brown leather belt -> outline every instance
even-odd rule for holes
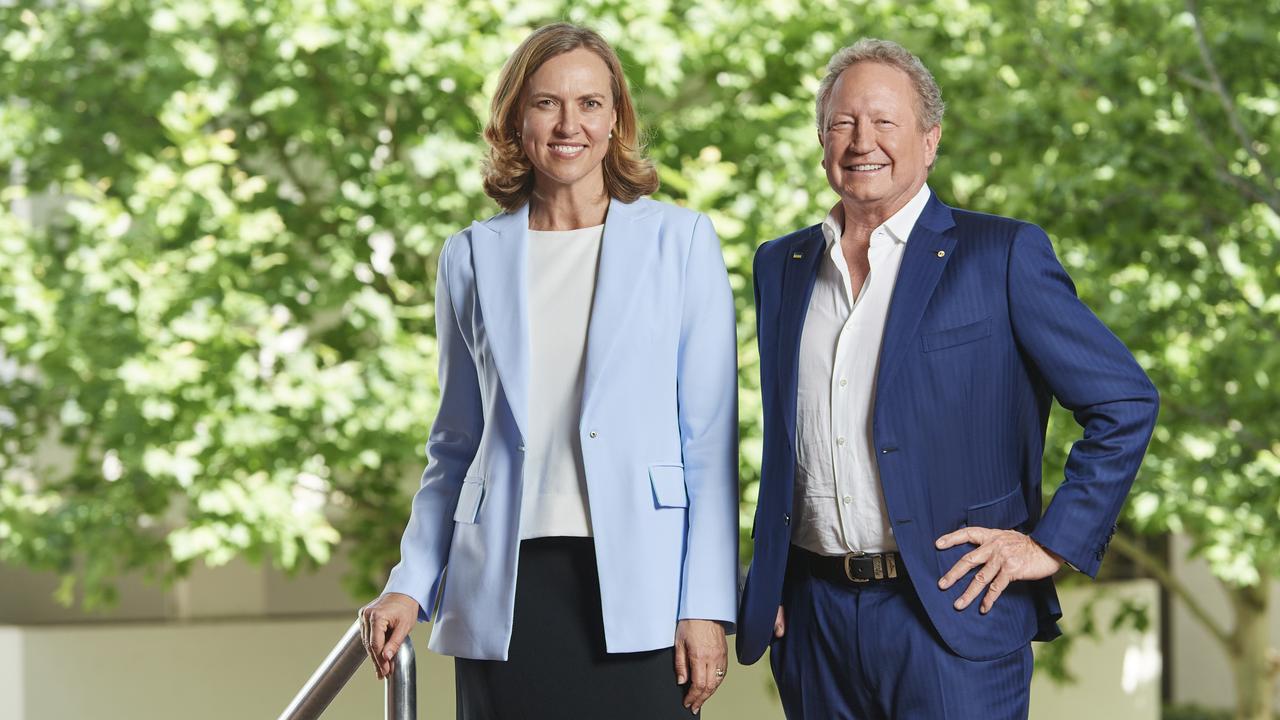
[[[900,554],[896,552],[876,553],[849,553],[842,556],[823,556],[793,545],[794,556],[810,575],[838,584],[851,585],[898,582],[906,579],[906,569]]]

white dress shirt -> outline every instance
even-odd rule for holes
[[[590,537],[592,533],[588,507],[587,487],[579,431],[583,391],[585,350],[590,314],[593,301],[604,225],[566,231],[529,231],[528,274],[530,345],[529,424],[521,512],[521,539],[552,536]]]
[[[897,551],[886,509],[873,446],[872,427],[875,382],[886,317],[906,243],[931,194],[926,184],[905,206],[872,232],[868,254],[870,270],[856,299],[852,295],[850,275],[841,247],[843,214],[829,214],[821,226],[826,240],[826,257],[820,260],[815,287],[808,307],[801,336],[797,400],[797,462],[792,543],[823,556],[858,551],[871,553]]]

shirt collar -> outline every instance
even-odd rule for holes
[[[884,228],[893,240],[905,244],[908,240],[931,195],[931,191],[926,182],[912,198],[877,229]],[[838,217],[834,210],[827,215],[822,224],[822,228],[828,247],[838,242],[843,233],[843,212]]]

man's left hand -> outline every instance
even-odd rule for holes
[[[979,611],[984,614],[990,610],[1005,589],[1014,581],[1036,580],[1051,576],[1059,570],[1063,560],[1037,543],[1025,534],[1014,530],[1003,530],[978,527],[967,527],[940,537],[936,542],[937,549],[945,549],[966,543],[979,546],[961,558],[939,581],[939,587],[945,591],[975,567],[980,568],[963,595],[954,602],[956,610],[964,610],[987,588]]]

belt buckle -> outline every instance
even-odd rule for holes
[[[865,557],[865,552],[858,552],[846,553],[844,558],[843,567],[846,577],[850,582],[857,583],[865,583],[870,582],[870,578],[862,578],[854,576],[851,569],[851,561],[857,558]],[[880,574],[877,562],[877,575]]]

